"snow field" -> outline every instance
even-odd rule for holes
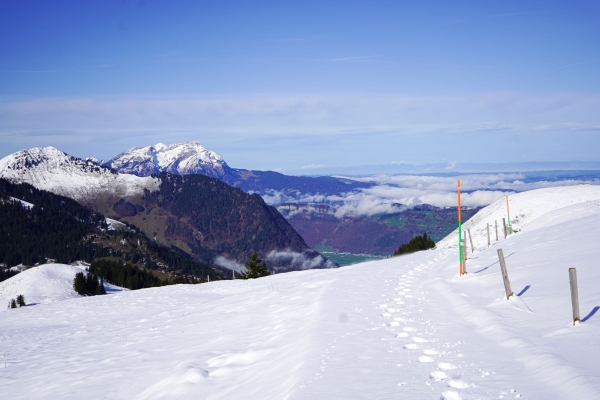
[[[556,206],[549,200],[555,192],[546,191],[535,212],[521,211],[530,216],[520,232],[487,248],[487,240],[477,243],[475,253],[469,253],[468,274],[459,278],[457,249],[444,248],[332,270],[315,270],[287,273],[249,281],[240,280],[127,291],[112,295],[66,300],[0,313],[0,392],[7,397],[38,399],[97,397],[124,399],[483,399],[511,398],[534,399],[600,399],[600,377],[597,372],[600,337],[600,301],[598,260],[600,255],[600,194],[577,203]],[[582,323],[572,326],[567,268],[577,267]],[[503,248],[514,296],[507,301],[497,260],[497,248]]]
[[[11,278],[0,283],[0,299],[4,305],[20,294],[24,295],[27,305],[32,305],[43,304],[70,299],[82,298],[73,289],[73,283],[76,273],[85,271],[84,267],[60,264],[44,264],[39,266],[27,269]],[[113,293],[124,289],[104,282],[107,293]],[[6,307],[0,307],[1,312]]]

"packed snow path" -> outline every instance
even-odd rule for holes
[[[456,249],[441,249],[338,269],[288,273],[249,281],[218,282],[123,292],[113,295],[70,300],[0,312],[0,391],[4,398],[52,399],[63,398],[176,399],[491,399],[504,398],[541,399],[600,399],[600,377],[597,368],[600,351],[600,270],[597,263],[600,258],[600,201],[586,201],[550,211],[492,247],[481,246],[469,254],[468,275],[459,278]],[[572,326],[567,268],[577,267],[583,323]],[[497,248],[503,248],[514,295],[507,301],[497,261]]]

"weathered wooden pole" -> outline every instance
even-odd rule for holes
[[[235,279],[235,271],[232,270],[232,274],[234,281]]]
[[[509,203],[508,196],[507,194],[506,199],[507,214],[508,222],[508,234],[511,234],[511,227],[510,216]]]
[[[571,295],[572,306],[573,318],[573,325],[580,321],[579,303],[578,296],[577,276],[576,272],[576,268],[569,268],[569,276]]]
[[[207,275],[207,282],[210,282],[210,277],[211,276]]]
[[[497,220],[495,220],[495,230],[496,242],[500,241],[499,240],[498,237],[498,227]]]
[[[506,240],[507,236],[507,231],[506,220],[505,218],[502,219],[503,221],[504,237]]]
[[[461,204],[460,199],[461,201],[460,190],[460,179],[457,181],[458,191],[457,190],[458,203],[457,213],[458,219],[458,230],[459,252],[459,258],[460,262],[459,271],[459,276],[463,276],[463,262],[464,264],[463,255],[463,246],[461,242],[462,238],[462,232],[461,209]]]
[[[468,254],[467,247],[467,231],[465,231],[462,243],[463,249],[463,275],[467,273],[467,252]]]
[[[498,249],[497,251],[502,274],[507,298],[508,300],[513,294],[510,285],[510,284],[508,276],[504,257],[502,249]]]
[[[470,242],[472,253],[474,252],[474,248],[471,234],[470,229],[467,230]]]
[[[491,244],[490,243],[490,227],[488,222],[487,225],[487,236],[488,242],[488,246],[489,248]]]

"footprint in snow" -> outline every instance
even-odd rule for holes
[[[456,366],[450,363],[445,362],[442,362],[438,363],[438,368],[442,369],[443,370],[453,370],[457,368]]]
[[[412,327],[405,327],[404,326],[403,331],[408,332],[413,332],[417,331],[417,329]]]
[[[440,400],[462,400],[458,393],[454,391],[444,391],[446,392],[442,392]]]
[[[397,337],[407,337],[410,335],[406,332],[401,332],[397,334]]]
[[[448,382],[448,386],[453,388],[460,389],[464,389],[469,387],[471,386],[467,383],[463,381],[459,380],[451,380]]]
[[[440,381],[447,378],[447,376],[445,372],[441,371],[435,371],[430,374],[431,378],[437,381]]]
[[[412,344],[407,344],[403,346],[405,349],[416,350],[414,349],[419,349],[420,347],[419,345],[415,344],[410,343]]]
[[[441,354],[437,351],[432,349],[425,349],[423,352],[424,354],[429,355],[438,355]]]
[[[426,363],[432,362],[435,360],[431,357],[427,356],[419,356],[417,358],[419,362]]]
[[[429,340],[419,337],[413,337],[412,340],[417,343],[427,343],[428,341]]]

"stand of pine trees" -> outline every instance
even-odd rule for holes
[[[89,268],[90,274],[94,274],[102,278],[108,282],[114,285],[134,290],[145,288],[163,286],[182,283],[189,284],[194,282],[182,277],[171,277],[165,280],[160,279],[151,273],[140,268],[118,262],[107,260],[98,260],[93,262]]]
[[[73,287],[75,291],[81,295],[93,296],[94,295],[102,295],[106,294],[104,283],[102,279],[98,280],[99,278],[91,273],[88,273],[87,276],[82,272],[78,272],[74,279]]]
[[[26,307],[25,297],[21,294],[17,296],[16,299],[11,299],[8,304],[8,308]]]
[[[201,277],[209,276],[211,280],[227,279],[228,275],[219,268],[212,268],[208,265],[191,258],[188,254],[175,247],[169,248],[150,240],[136,227],[124,222],[130,230],[118,231],[108,231],[104,216],[90,210],[71,199],[38,189],[28,184],[14,184],[0,177],[0,263],[10,266],[22,264],[30,266],[45,263],[47,257],[59,263],[68,263],[74,260],[82,260],[89,262],[105,257],[117,257],[135,263],[143,264],[150,269],[159,269],[158,263],[168,265],[170,269]],[[144,251],[136,246],[125,250],[118,244],[124,238],[129,243],[143,243]],[[18,273],[5,269],[0,269],[0,282]],[[10,196],[33,204],[31,208],[25,207],[18,201],[10,199]]]
[[[403,254],[407,254],[419,251],[424,250],[430,249],[435,247],[435,243],[430,237],[429,238],[425,232],[422,236],[419,235],[410,240],[409,243],[401,245],[398,249],[393,255],[395,256]]]
[[[11,270],[7,268],[8,269],[0,269],[0,282],[1,282],[19,273],[19,271],[11,271]]]
[[[26,265],[33,265],[37,263],[44,263],[46,257],[65,263],[73,259],[88,259],[97,255],[103,249],[97,249],[92,242],[81,242],[85,235],[106,224],[103,216],[88,209],[71,199],[36,189],[32,186],[27,184],[13,184],[4,179],[0,179],[0,261],[8,266],[21,264]],[[34,204],[31,208],[25,207],[18,201],[11,200],[9,196]]]

